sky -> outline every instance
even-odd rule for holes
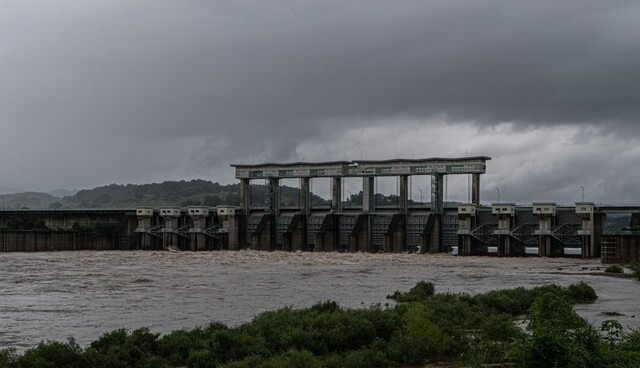
[[[350,1],[138,0],[0,0],[0,186],[28,190],[81,189],[114,183],[145,183],[198,178],[226,183],[236,183],[230,163],[240,163],[472,156],[492,156],[482,180],[481,200],[496,201],[499,188],[501,200],[517,202],[548,201],[567,203],[581,200],[583,186],[586,200],[602,203],[640,203],[640,3],[636,0],[495,1],[491,0]],[[448,178],[448,199],[467,200],[467,177]],[[428,178],[412,178],[412,196],[428,184]],[[395,182],[381,179],[380,191],[395,192]],[[352,190],[359,190],[356,182],[348,184]]]

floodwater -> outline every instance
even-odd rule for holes
[[[435,282],[437,291],[478,293],[496,289],[556,283],[562,285],[584,281],[594,287],[599,296],[597,303],[576,306],[577,312],[595,324],[607,319],[618,319],[625,327],[640,328],[640,283],[634,280],[593,274],[604,269],[598,260],[531,258],[458,257],[449,255],[255,252],[251,251],[182,253],[140,251],[84,252],[25,253],[0,253],[0,347],[13,347],[20,351],[32,346],[43,340],[64,340],[71,335],[83,346],[105,332],[122,327],[130,329],[147,326],[153,331],[164,333],[177,329],[206,325],[213,320],[235,325],[249,321],[260,312],[286,306],[308,306],[331,298],[347,308],[387,303],[385,296],[397,290],[407,290],[420,280]],[[605,312],[620,313],[618,317],[606,317]]]

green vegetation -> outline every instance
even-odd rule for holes
[[[201,180],[184,181],[184,180],[140,185],[132,184],[123,185],[115,184],[79,191],[73,195],[60,197],[49,194],[31,192],[1,195],[4,209],[58,209],[81,208],[130,208],[138,206],[184,206],[196,205],[215,206],[222,204],[240,206],[240,184],[223,185],[216,182]],[[280,198],[284,206],[296,206],[300,197],[299,188],[282,185],[280,189]],[[251,186],[251,194],[253,203],[262,203],[266,186],[255,180]],[[377,193],[374,197],[378,205],[398,204],[398,196],[393,194],[388,196]],[[348,206],[359,206],[362,202],[362,192],[352,194],[346,200]],[[310,199],[313,206],[329,206],[331,201],[313,194]]]
[[[594,301],[597,297],[593,289],[583,283],[562,287],[551,285],[527,290],[523,288],[495,291],[473,296],[466,294],[436,294],[432,283],[421,282],[406,293],[396,292],[390,298],[403,302],[392,307],[373,306],[365,309],[345,309],[330,301],[302,309],[285,308],[260,314],[251,322],[232,328],[215,322],[204,328],[175,331],[163,337],[144,328],[132,331],[116,330],[105,334],[83,349],[74,342],[44,342],[20,355],[8,350],[0,351],[0,367],[16,368],[29,367],[219,367],[223,368],[276,367],[416,367],[439,361],[455,362],[465,366],[544,367],[636,367],[640,359],[640,332],[625,332],[617,321],[606,321],[598,331],[577,315],[572,307],[573,303]],[[519,318],[524,318],[524,330],[515,322]]]
[[[624,273],[624,268],[619,265],[610,265],[605,269],[605,273],[613,273],[620,274]]]
[[[420,281],[412,288],[407,293],[403,293],[397,290],[394,294],[386,296],[388,299],[392,299],[399,303],[409,303],[427,299],[435,294],[435,287],[431,282]]]
[[[640,262],[636,262],[632,264],[628,267],[630,268],[632,272],[632,276],[640,280]]]
[[[27,215],[25,216],[18,216],[9,218],[5,224],[0,225],[0,230],[47,230],[47,226],[45,225],[45,221],[36,217],[36,216]]]

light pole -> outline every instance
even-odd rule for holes
[[[583,186],[579,187],[581,188],[582,198],[582,202],[584,202],[584,188]]]
[[[499,188],[496,187],[495,189],[497,190],[497,199],[498,197],[497,202],[498,203],[500,203],[500,192]]]

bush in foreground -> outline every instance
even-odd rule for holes
[[[622,274],[624,271],[623,267],[622,267],[619,265],[610,265],[605,269],[605,273],[611,273]]]
[[[542,366],[593,367],[633,367],[640,359],[640,335],[637,331],[629,334],[613,321],[607,322],[599,332],[574,313],[572,306],[576,303],[594,301],[597,297],[593,289],[582,282],[565,288],[552,285],[528,289],[520,288],[495,291],[473,296],[465,294],[436,294],[434,284],[423,282],[405,293],[396,292],[390,298],[403,302],[390,308],[375,306],[364,309],[344,309],[334,302],[326,302],[302,309],[285,308],[260,314],[249,323],[233,328],[217,323],[202,328],[176,331],[163,336],[155,334],[144,328],[131,331],[117,330],[105,334],[83,349],[71,340],[66,343],[44,342],[19,356],[7,350],[0,351],[0,367],[94,367],[98,368],[127,367],[199,367],[206,368],[283,367],[358,367],[422,366],[431,361],[456,361],[469,366],[538,367]],[[526,331],[516,325],[515,316],[523,316],[527,322]]]
[[[632,272],[632,276],[640,280],[640,262],[637,262],[632,264],[628,267],[630,268]]]

